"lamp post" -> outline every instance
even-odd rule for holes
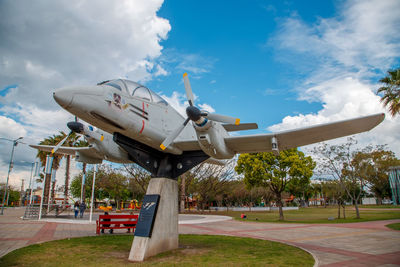
[[[15,146],[17,146],[19,140],[20,140],[24,137],[20,137],[14,140],[13,140],[5,138],[0,138],[5,140],[12,141],[13,143],[12,149],[9,166],[8,173],[6,181],[6,184],[3,197],[2,206],[1,210],[0,215],[3,215],[6,198],[7,196],[7,201],[8,203],[8,199],[7,195],[9,178],[10,173],[13,167],[13,158]]]

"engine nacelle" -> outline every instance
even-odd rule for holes
[[[205,153],[211,157],[218,159],[226,159],[231,158],[236,154],[226,146],[224,138],[230,136],[224,128],[223,128],[221,124],[213,121],[208,121],[205,125],[200,127],[195,125],[198,141],[201,148]]]

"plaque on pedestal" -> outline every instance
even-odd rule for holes
[[[147,237],[151,237],[155,218],[157,213],[157,210],[160,198],[160,195],[156,194],[153,194],[149,195],[145,195],[143,201],[140,212],[134,235],[136,236]]]

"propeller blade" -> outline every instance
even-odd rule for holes
[[[188,76],[189,75],[185,72],[183,75],[185,89],[188,101],[190,106],[193,106],[194,104],[194,99],[191,87]]]
[[[238,118],[231,117],[229,116],[221,115],[213,113],[202,113],[202,116],[204,116],[213,121],[215,121],[223,123],[239,125],[240,123],[240,119]]]
[[[163,142],[160,146],[161,149],[164,150],[176,139],[185,127],[190,120],[188,117],[182,125],[181,125],[170,134]]]
[[[54,147],[51,152],[53,154],[60,148],[69,137],[70,136],[72,132],[70,132],[67,136]]]

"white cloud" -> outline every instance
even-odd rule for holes
[[[10,118],[2,116],[0,116],[0,125],[2,126],[0,129],[0,137],[11,139],[15,139],[16,138],[26,136],[26,132],[27,132],[22,125],[18,124],[17,122]]]
[[[377,78],[382,77],[389,68],[399,61],[400,47],[400,34],[398,30],[400,26],[400,18],[397,13],[400,8],[400,2],[395,0],[381,1],[367,1],[356,0],[347,2],[340,7],[338,16],[330,18],[321,18],[316,24],[308,25],[296,16],[284,20],[277,35],[268,42],[276,46],[279,51],[286,51],[279,54],[281,60],[293,63],[297,71],[309,73],[298,89],[299,100],[304,100],[322,103],[322,109],[314,114],[302,114],[285,117],[281,123],[271,126],[267,130],[276,131],[329,122],[386,111],[381,105],[379,96],[375,95]],[[400,155],[400,144],[398,140],[400,129],[400,119],[386,116],[386,120],[379,126],[369,133],[357,135],[360,143],[388,144],[390,149]]]
[[[164,1],[160,0],[126,0],[114,1],[102,0],[94,1],[84,0],[36,1],[23,0],[19,1],[0,1],[0,89],[14,85],[4,96],[0,96],[0,137],[16,138],[22,135],[26,143],[35,143],[61,130],[68,131],[65,124],[74,118],[57,105],[52,97],[52,91],[60,87],[95,83],[106,80],[121,77],[139,81],[150,80],[153,76],[166,75],[167,71],[156,62],[162,51],[161,41],[166,39],[171,28],[169,21],[156,15]],[[30,162],[34,161],[36,151],[21,143],[16,149],[14,157],[15,166],[11,176],[12,182],[30,174]],[[1,141],[0,162],[0,174],[3,178],[7,171],[11,148],[10,144]]]
[[[152,73],[159,70],[154,68],[153,60],[161,55],[162,46],[159,41],[166,39],[171,28],[168,20],[158,17],[157,12],[162,5],[162,0],[133,0],[109,1],[104,0],[94,1],[46,1],[42,0],[34,1],[1,1],[0,6],[0,56],[0,88],[10,84],[19,84],[15,94],[8,94],[5,98],[8,103],[17,102],[25,103],[35,101],[44,108],[56,108],[51,96],[51,91],[62,86],[86,83],[91,84],[111,78],[122,77],[128,77],[134,80],[143,80],[150,79]]]
[[[201,104],[197,105],[199,106],[201,110],[204,110],[211,113],[215,112],[215,109],[208,104],[204,103],[205,104]]]

